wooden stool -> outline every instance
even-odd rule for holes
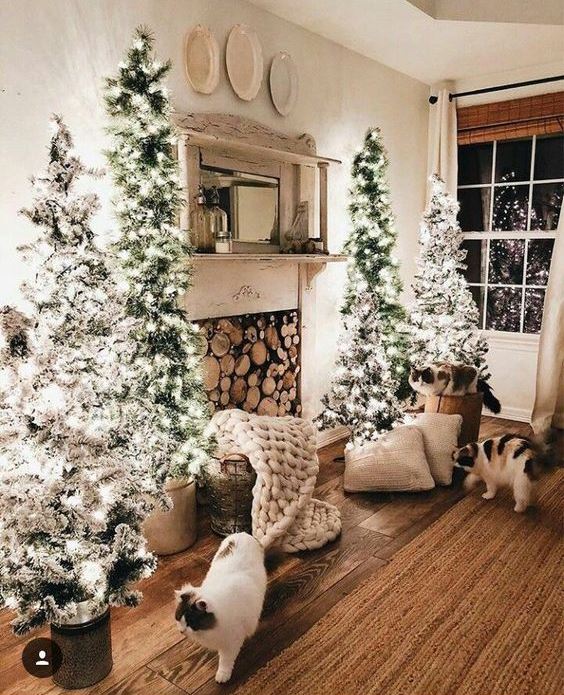
[[[458,443],[460,447],[470,442],[478,441],[483,398],[482,393],[474,393],[461,396],[443,395],[435,396],[427,396],[425,404],[425,412],[433,413],[456,414],[462,415],[463,419],[462,426]]]

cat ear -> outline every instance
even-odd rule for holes
[[[207,605],[206,601],[202,599],[198,599],[194,604],[197,611],[206,612],[207,610]]]

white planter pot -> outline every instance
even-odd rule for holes
[[[159,555],[170,555],[184,550],[192,545],[195,541],[197,536],[196,515],[196,486],[193,480],[171,480],[166,483],[165,487],[173,503],[173,508],[169,512],[155,511],[145,521],[143,529],[148,545],[149,550]]]

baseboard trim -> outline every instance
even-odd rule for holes
[[[524,408],[517,408],[508,406],[502,408],[501,412],[495,416],[501,419],[515,420],[517,421],[530,423],[531,419],[532,411],[528,409]],[[489,414],[486,410],[482,414]]]
[[[319,449],[333,444],[350,436],[350,432],[348,428],[343,426],[339,426],[337,427],[318,431],[317,436],[317,448]]]

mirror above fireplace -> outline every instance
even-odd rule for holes
[[[208,199],[215,187],[219,195],[219,206],[227,213],[228,227],[234,241],[260,245],[262,249],[266,244],[278,248],[280,243],[278,206],[279,206],[279,178],[239,171],[219,169],[201,166],[201,184]]]

